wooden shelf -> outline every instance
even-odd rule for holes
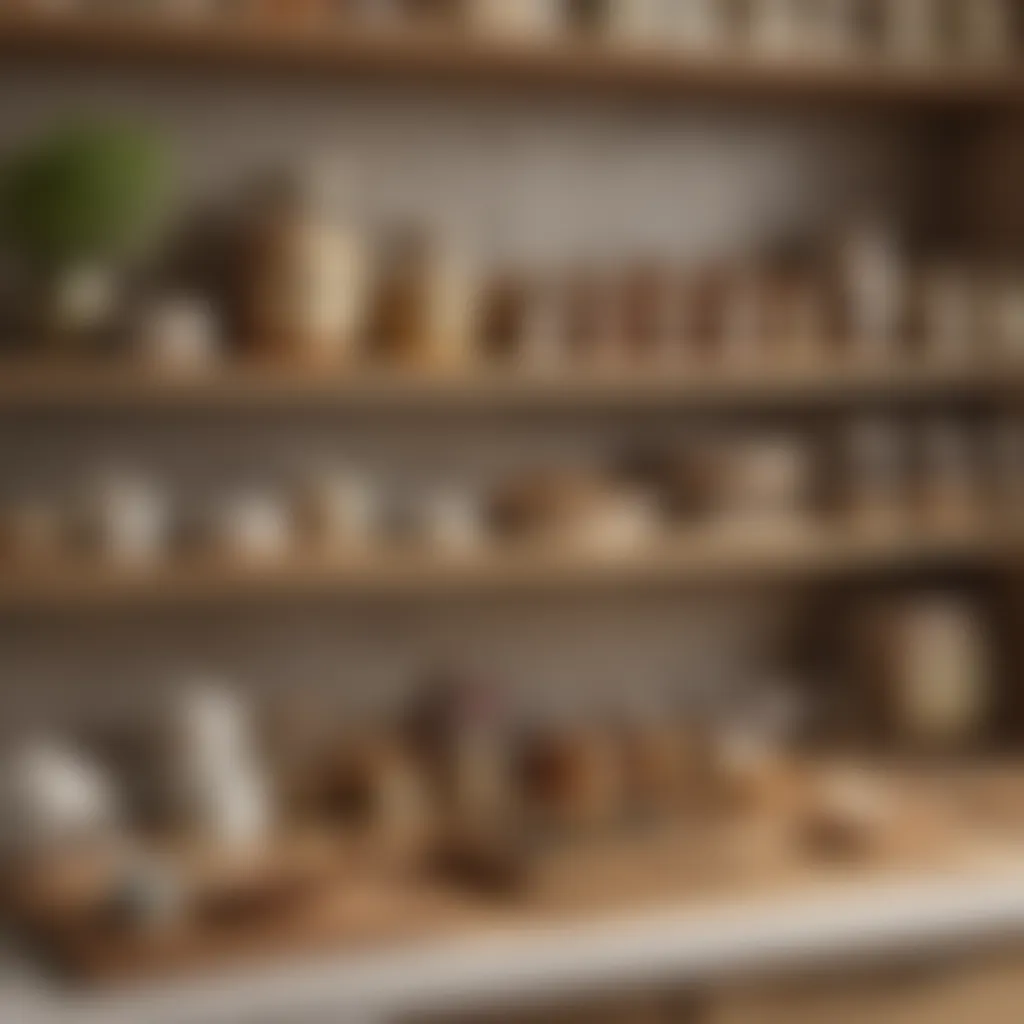
[[[1012,397],[1024,390],[1024,367],[820,364],[741,371],[717,371],[697,367],[690,371],[618,370],[548,374],[502,369],[470,369],[450,372],[407,370],[356,370],[336,372],[255,364],[240,364],[204,373],[176,375],[122,367],[17,362],[0,366],[0,412],[40,409],[253,409],[315,406],[360,409],[417,407],[479,409],[680,406],[699,408],[794,405],[809,406],[868,400],[911,402],[938,399]]]
[[[702,56],[613,48],[607,45],[558,42],[526,44],[487,38],[458,30],[437,33],[327,29],[313,25],[287,27],[255,21],[203,21],[165,17],[31,15],[0,12],[0,49],[7,57],[109,60],[281,70],[495,82],[511,82],[521,85],[576,85],[655,90],[684,95],[732,95],[757,100],[780,98],[811,100],[901,101],[942,105],[1015,104],[1024,99],[1024,75],[1014,66],[990,68],[954,63],[932,68],[904,67],[869,60],[785,61],[753,56]]]
[[[332,558],[301,557],[265,564],[179,562],[138,569],[114,569],[86,562],[8,568],[0,577],[0,612],[127,610],[166,606],[205,606],[226,603],[248,604],[316,597],[345,599],[416,598],[610,591],[682,586],[756,584],[995,564],[1012,554],[1017,544],[996,531],[979,530],[946,535],[848,536],[831,531],[800,530],[771,538],[741,540],[710,532],[628,554],[602,556],[581,552],[516,548],[461,557],[396,552]]]

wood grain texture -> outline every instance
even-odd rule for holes
[[[1015,105],[1024,100],[1024,78],[1014,66],[988,67],[954,62],[929,68],[894,65],[865,60],[826,61],[769,59],[752,56],[701,56],[597,44],[557,42],[526,45],[453,30],[442,32],[367,32],[341,27],[331,30],[313,24],[147,17],[48,17],[11,13],[0,16],[0,48],[7,56],[77,58],[229,66],[271,70],[312,71],[340,75],[379,75],[517,84],[625,88],[689,95],[729,95],[758,100],[781,98],[813,101],[903,102],[948,105]]]
[[[449,370],[368,368],[328,369],[241,362],[194,373],[173,373],[128,366],[55,363],[37,360],[0,363],[0,412],[39,409],[218,409],[311,407],[366,410],[415,408],[466,409],[470,410],[610,407],[705,408],[745,406],[831,406],[869,399],[906,402],[975,398],[1017,398],[1024,387],[1024,367],[992,365],[982,361],[950,364],[900,363],[843,364],[826,362],[729,370],[703,366],[664,370],[640,367],[543,373],[512,368],[476,367]]]
[[[824,529],[800,529],[780,535],[745,539],[734,534],[699,531],[680,539],[613,555],[555,546],[514,546],[458,556],[411,552],[369,552],[321,556],[309,554],[265,562],[194,559],[135,569],[109,567],[89,561],[8,565],[0,576],[0,612],[121,610],[180,605],[243,604],[314,597],[358,599],[562,593],[727,584],[758,584],[856,577],[880,573],[1002,564],[1020,545],[1013,538],[980,524],[978,529],[930,535],[925,531],[877,535],[855,535]]]

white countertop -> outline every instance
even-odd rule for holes
[[[1004,872],[969,881],[955,877],[867,884],[828,894],[721,906],[705,910],[671,911],[555,930],[518,931],[407,947],[388,952],[321,959],[294,966],[113,992],[62,992],[8,956],[0,973],[0,1021],[22,1024],[226,1024],[331,1020],[335,1024],[387,1021],[411,1013],[442,1012],[458,1007],[497,1006],[509,1000],[538,999],[591,986],[649,980],[681,982],[706,980],[755,967],[780,970],[823,960],[936,949],[974,939],[1024,936],[1024,871]]]

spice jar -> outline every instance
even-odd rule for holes
[[[572,35],[584,39],[592,40],[606,38],[611,30],[612,7],[616,0],[562,0],[562,8],[565,29]]]
[[[831,858],[861,858],[879,851],[894,821],[891,795],[882,781],[863,769],[851,766],[829,766],[812,778],[800,814],[800,837],[814,853]]]
[[[518,42],[536,42],[555,38],[561,26],[559,0],[521,0],[511,3],[506,0],[478,0],[470,4],[470,17],[473,28],[482,34],[505,40],[514,40]]]
[[[666,36],[672,43],[685,51],[708,51],[729,46],[734,41],[731,37],[727,5],[723,0],[691,0],[672,5],[666,16]]]
[[[718,526],[734,531],[736,537],[758,538],[764,529],[770,530],[804,523],[811,486],[811,461],[805,446],[796,439],[781,437],[752,440],[723,439],[718,448],[713,500]]]
[[[284,559],[292,550],[292,517],[286,503],[268,491],[241,491],[215,503],[208,513],[201,529],[201,545],[216,558],[235,560],[245,563],[261,564]]]
[[[714,268],[693,274],[687,284],[689,309],[688,313],[687,344],[711,363],[732,370],[748,370],[757,367],[764,353],[767,326],[765,297],[758,274],[747,268]]]
[[[88,486],[72,518],[72,539],[79,550],[122,566],[140,566],[152,564],[166,553],[171,525],[169,503],[159,488],[145,480],[125,474],[118,473],[100,476]]]
[[[662,708],[649,705],[630,708],[616,722],[615,730],[620,746],[626,797],[631,810],[643,816],[678,813],[696,785],[696,751],[693,735]]]
[[[441,369],[459,368],[474,359],[481,326],[482,285],[477,276],[476,267],[465,247],[452,240],[413,230],[396,232],[385,244],[372,321],[372,341],[376,353],[391,362]]]
[[[633,551],[651,539],[656,531],[656,510],[649,496],[632,488],[619,487],[599,474],[577,471],[542,470],[514,477],[498,489],[490,503],[490,520],[498,535],[509,540],[561,547],[565,549],[597,555],[620,554]]]
[[[371,542],[377,530],[378,511],[376,497],[371,487],[364,481],[340,469],[324,468],[309,475],[299,488],[295,498],[295,521],[299,535],[315,548],[322,551],[335,552],[363,548]]]
[[[221,354],[220,328],[211,305],[200,298],[185,294],[168,294],[149,301],[137,314],[131,342],[131,356],[144,365],[162,373],[175,374],[208,370],[219,361]]]
[[[398,736],[383,734],[342,743],[334,756],[328,759],[323,782],[324,798],[329,811],[362,830],[374,840],[377,854],[401,865],[414,861],[421,857],[428,846],[437,822],[434,796],[429,789],[427,777],[411,752]]]
[[[884,360],[893,358],[905,315],[905,293],[903,262],[897,243],[890,232],[877,225],[865,224],[853,230],[840,242],[838,260],[838,283],[847,341],[854,357],[859,359]]]
[[[1017,32],[1014,14],[1014,7],[1010,0],[968,0],[957,5],[956,9],[957,21],[955,26],[957,53],[969,60],[984,63],[996,63],[1013,59]]]
[[[32,500],[19,500],[0,511],[0,551],[5,561],[28,564],[55,559],[63,553],[64,531],[63,517],[55,505],[44,501]]]
[[[259,351],[291,360],[320,365],[342,365],[352,361],[364,327],[366,299],[366,265],[361,241],[355,231],[335,225],[307,185],[290,179],[273,182],[263,199],[251,238],[247,299],[249,329]]]
[[[664,0],[608,0],[608,33],[611,41],[622,46],[648,48],[658,46],[663,40],[672,5]]]
[[[1013,363],[1024,361],[1024,277],[1018,274],[998,273],[992,275],[986,282],[982,292],[981,308],[982,334],[997,360]]]
[[[406,735],[449,822],[459,833],[504,831],[508,828],[515,798],[507,703],[491,683],[465,671],[445,669],[434,673],[425,680],[415,698],[406,719]]]
[[[623,340],[621,334],[621,310],[615,276],[611,271],[584,266],[571,272],[559,283],[562,325],[566,350],[570,359],[586,371],[614,365],[620,362],[623,351]]]
[[[932,268],[923,272],[918,278],[912,310],[915,331],[927,357],[937,363],[961,363],[970,359],[979,322],[976,287],[969,274],[957,266],[947,265]]]
[[[754,369],[763,359],[768,342],[767,331],[765,293],[762,280],[758,271],[748,268],[738,268],[723,279],[718,337],[715,342],[715,357],[724,367],[740,371]]]
[[[434,552],[452,556],[466,555],[477,552],[484,542],[484,533],[479,506],[475,496],[463,489],[450,488],[435,490],[419,497],[416,503],[414,530],[418,539]]]
[[[622,275],[617,292],[619,332],[627,356],[633,361],[669,367],[683,360],[686,334],[686,296],[679,275],[671,268],[655,262],[637,264]]]
[[[965,430],[956,424],[944,421],[936,421],[925,425],[920,436],[919,462],[915,489],[919,514],[924,525],[939,530],[968,528],[975,525],[979,510],[975,455]]]
[[[550,372],[564,370],[568,360],[562,297],[557,283],[541,276],[506,272],[492,281],[486,292],[482,316],[482,345],[490,357],[519,369],[541,372]]]
[[[775,359],[787,365],[800,366],[812,364],[820,360],[833,336],[832,319],[824,288],[815,280],[799,271],[779,270],[768,274],[763,283],[763,333]]]
[[[792,0],[793,16],[799,23],[799,43],[801,54],[809,59],[820,60],[833,60],[857,56],[864,50],[863,0]]]
[[[840,492],[840,503],[844,517],[855,530],[886,532],[904,526],[909,504],[909,469],[906,451],[898,428],[883,420],[859,420],[848,429],[843,444],[841,478],[833,482]]]
[[[1024,421],[1016,417],[1008,417],[996,423],[990,433],[992,481],[991,493],[1003,521],[1008,525],[1017,528],[1024,510]]]
[[[567,722],[553,722],[540,726],[526,741],[523,762],[523,786],[528,808],[538,825],[573,832],[607,828],[619,822],[625,809],[626,783],[621,750],[610,731],[590,725],[577,725]]]
[[[930,62],[942,56],[943,44],[943,14],[939,0],[889,0],[881,5],[881,24],[883,52],[893,60],[904,63]]]
[[[761,55],[769,57],[791,57],[804,55],[805,51],[807,24],[805,20],[808,6],[803,0],[754,0],[751,9],[750,39],[753,49]]]

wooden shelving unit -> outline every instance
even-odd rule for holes
[[[559,913],[513,921],[516,930],[495,936],[495,914],[472,914],[451,930],[411,932],[431,940],[345,956],[299,975],[269,972],[225,988],[179,985],[93,1001],[39,1001],[20,1014],[26,1022],[228,1019],[304,1008],[358,1019],[391,1019],[437,1003],[521,995],[525,986],[646,981],[654,973],[699,984],[726,971],[805,966],[816,955],[915,950],[948,937],[1024,931],[1024,889],[1018,869],[985,863],[921,880],[878,874],[848,887],[788,885],[738,905],[683,902],[667,914],[663,904],[684,895],[666,888],[634,922],[576,920]],[[564,43],[518,44],[467,34],[359,33],[313,26],[284,31],[278,25],[149,17],[33,17],[0,8],[0,61],[237,73],[348,81],[353,79],[603,91],[657,98],[738,100],[743,103],[838,104],[927,115],[1024,110],[1024,65],[988,68],[964,65],[905,67],[866,61],[774,61],[754,56],[711,57]],[[152,609],[238,607],[311,599],[368,601],[614,593],[702,586],[851,581],[882,575],[977,568],[1010,570],[1024,552],[1024,532],[980,522],[974,528],[940,534],[855,535],[821,527],[758,541],[709,532],[610,557],[556,549],[509,549],[459,557],[402,552],[299,556],[261,565],[188,560],[129,570],[91,561],[0,565],[0,615],[139,613]],[[843,410],[852,402],[1019,402],[1024,366],[816,365],[748,372],[618,370],[560,377],[482,369],[448,372],[304,369],[240,362],[198,374],[176,376],[127,366],[36,363],[0,364],[0,414],[302,410],[510,410],[812,408]],[[316,951],[338,948],[334,922],[308,944]],[[677,858],[668,869],[674,884],[685,882]],[[180,966],[202,965],[188,950]],[[395,915],[408,926],[405,906]]]
[[[515,548],[462,556],[392,552],[330,557],[309,555],[260,564],[199,561],[170,561],[165,565],[134,568],[112,568],[88,561],[8,568],[0,577],[0,612],[131,610],[149,607],[260,603],[313,597],[347,599],[447,597],[493,595],[586,593],[716,584],[754,584],[862,577],[878,573],[999,564],[1015,552],[1019,541],[1002,530],[980,528],[930,536],[920,531],[883,536],[854,536],[831,530],[795,530],[785,536],[745,540],[711,532],[635,551],[603,555],[560,549]]]
[[[535,43],[500,41],[469,31],[370,31],[313,24],[290,27],[246,19],[195,19],[160,16],[47,16],[0,12],[0,51],[7,57],[134,62],[315,72],[343,75],[431,78],[476,82],[624,88],[688,95],[743,96],[750,99],[788,98],[808,102],[840,100],[941,105],[1016,105],[1024,101],[1024,74],[1012,66],[994,69],[955,63],[932,67],[904,67],[869,59],[776,60],[758,55],[702,55],[551,40]]]
[[[625,368],[550,372],[484,367],[453,370],[397,369],[318,369],[243,362],[194,373],[169,373],[128,366],[15,362],[0,365],[0,411],[83,409],[256,409],[305,406],[396,410],[413,407],[485,409],[526,408],[644,407],[827,406],[865,400],[906,403],[955,399],[1011,400],[1024,391],[1024,365],[875,363],[867,364],[820,363],[741,370],[717,369],[696,365],[691,369]]]

